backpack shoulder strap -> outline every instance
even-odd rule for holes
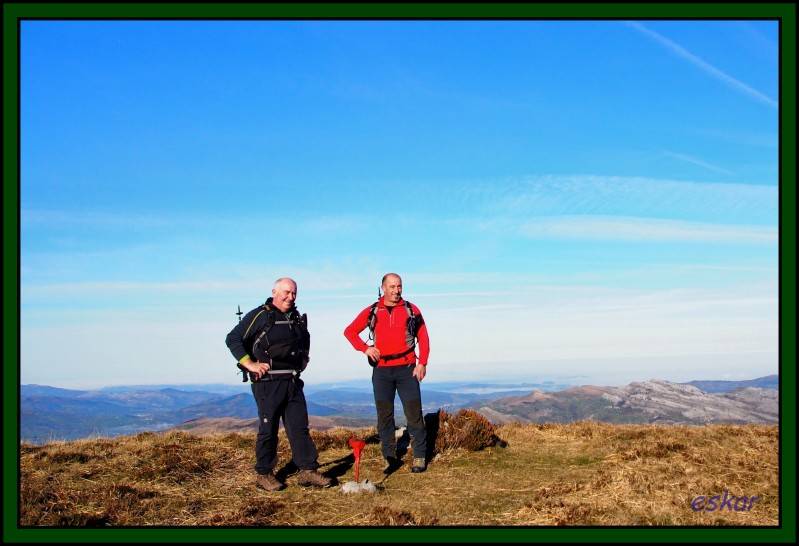
[[[376,324],[376,314],[378,303],[377,301],[371,305],[370,310],[367,321],[367,325],[369,330],[369,341],[374,341],[374,332]]]
[[[405,306],[408,316],[407,329],[410,335],[415,339],[417,332],[418,328],[417,319],[415,313],[414,313],[412,304],[407,300],[404,300]]]
[[[245,339],[246,339],[255,323],[262,314],[266,313],[265,320],[266,318],[266,323],[263,329],[267,331],[273,326],[275,319],[275,313],[273,308],[268,303],[261,305],[261,309],[254,317],[250,324],[247,328],[243,337]]]
[[[263,329],[267,331],[274,325],[275,321],[275,316],[276,314],[274,308],[270,304],[266,303],[263,306],[263,307],[267,314],[266,317],[266,323]]]

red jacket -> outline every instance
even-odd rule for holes
[[[407,330],[408,312],[402,299],[389,311],[381,296],[378,302],[376,311],[375,338],[375,345],[382,355],[390,355],[404,352],[412,346],[412,340],[408,339]],[[368,327],[368,321],[371,305],[360,312],[344,331],[345,336],[356,350],[363,352],[369,347],[361,338],[359,334]],[[429,353],[429,340],[426,327],[420,311],[415,305],[410,303],[418,326],[416,337],[419,349],[418,364],[427,365]],[[381,367],[388,366],[408,365],[416,362],[417,356],[414,351],[404,356],[385,361],[382,357],[376,365]]]

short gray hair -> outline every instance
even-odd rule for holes
[[[277,289],[279,285],[285,282],[289,282],[293,284],[296,290],[297,285],[296,281],[288,277],[281,277],[276,280],[273,286],[273,289]]]

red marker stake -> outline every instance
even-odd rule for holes
[[[355,481],[358,482],[359,480],[359,466],[361,453],[367,442],[357,439],[354,436],[349,438],[348,443],[351,448],[352,448],[355,459],[354,471]]]

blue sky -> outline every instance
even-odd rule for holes
[[[311,316],[313,343],[308,382],[368,377],[368,369],[340,334],[350,319],[373,300],[380,277],[389,270],[403,274],[406,297],[421,307],[432,333],[430,380],[572,377],[576,381],[611,384],[637,379],[749,378],[777,371],[778,109],[778,27],[774,21],[305,21],[23,21],[21,28],[21,184],[22,382],[71,386],[237,380],[223,338],[234,322],[236,304],[246,311],[265,299],[275,278],[288,274],[299,281],[298,305]],[[61,349],[57,362],[49,356],[53,344]]]

